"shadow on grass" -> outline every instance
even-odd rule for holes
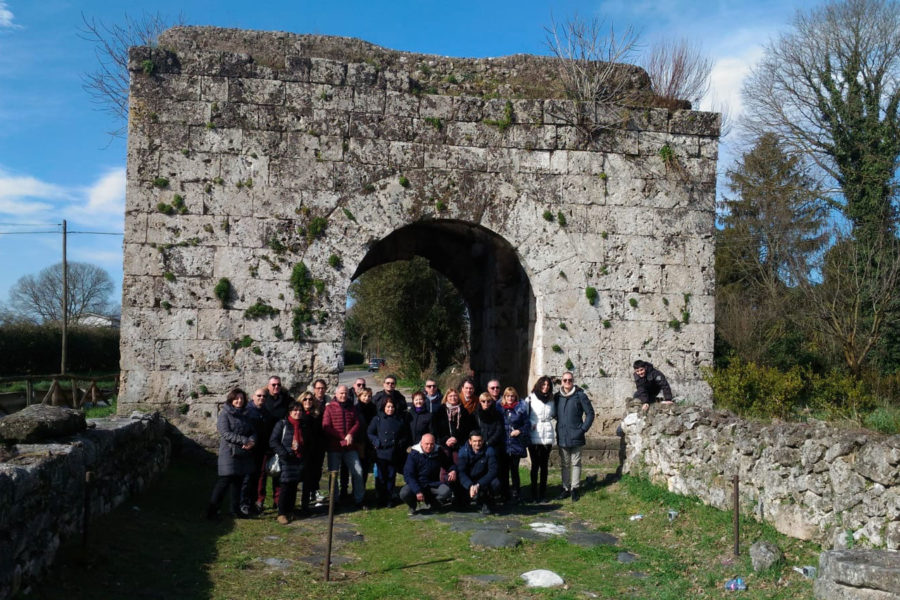
[[[445,558],[397,566],[390,566],[383,569],[373,571],[372,574],[381,574],[408,569],[444,563],[449,563],[454,561],[457,559],[450,557],[452,558]]]
[[[65,598],[115,599],[122,598],[210,598],[212,587],[208,572],[217,557],[216,540],[233,529],[232,521],[211,522],[205,519],[205,506],[215,480],[215,470],[175,457],[168,471],[143,494],[129,499],[114,511],[91,521],[87,544],[83,546],[78,536],[62,546],[53,567],[41,583],[32,587],[31,594],[22,598],[52,599]]]

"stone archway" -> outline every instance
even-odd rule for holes
[[[481,387],[491,378],[498,378],[505,384],[516,386],[520,390],[527,390],[530,377],[532,339],[534,332],[535,298],[529,281],[512,245],[501,237],[483,227],[462,221],[442,220],[417,222],[399,229],[372,245],[351,279],[355,279],[370,268],[396,260],[407,260],[415,256],[426,258],[432,267],[450,280],[461,294],[469,307],[471,323],[471,366]]]
[[[712,361],[714,312],[713,243],[718,114],[644,106],[597,106],[596,115],[610,126],[590,138],[564,115],[578,114],[574,103],[561,97],[555,61],[545,57],[517,56],[494,59],[459,59],[403,53],[352,39],[181,26],[163,33],[158,48],[132,48],[122,319],[120,412],[157,408],[190,435],[214,431],[216,406],[234,385],[251,389],[279,373],[296,393],[318,376],[334,382],[341,368],[346,293],[354,274],[389,259],[421,253],[460,287],[479,321],[473,352],[482,378],[497,375],[527,388],[537,375],[573,370],[597,409],[596,436],[613,432],[632,390],[630,362],[639,357],[659,364],[683,399],[706,404],[711,396],[699,370]],[[645,72],[620,64],[636,99],[651,94]]]

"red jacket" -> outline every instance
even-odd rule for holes
[[[345,451],[355,449],[351,446],[343,445],[343,441],[348,433],[352,435],[354,439],[362,426],[361,419],[356,407],[348,400],[343,403],[333,400],[325,406],[323,418],[323,429],[327,443],[327,451]]]

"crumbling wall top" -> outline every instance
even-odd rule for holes
[[[289,72],[305,59],[323,59],[346,63],[364,63],[377,69],[406,73],[422,92],[433,94],[552,99],[565,97],[556,61],[553,57],[521,54],[492,58],[456,58],[392,50],[358,39],[348,37],[256,31],[211,27],[179,26],[165,31],[159,38],[159,48],[176,54],[183,63],[197,61],[201,64],[215,54],[237,55],[257,66],[258,77],[280,79],[279,71]],[[627,82],[625,88],[629,93],[630,103],[653,106],[653,95],[647,73],[636,65],[620,64],[620,69]]]

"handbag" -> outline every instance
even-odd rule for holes
[[[270,457],[266,463],[266,469],[269,474],[273,476],[279,475],[281,472],[281,464],[280,459],[278,454],[275,454],[271,457]]]

